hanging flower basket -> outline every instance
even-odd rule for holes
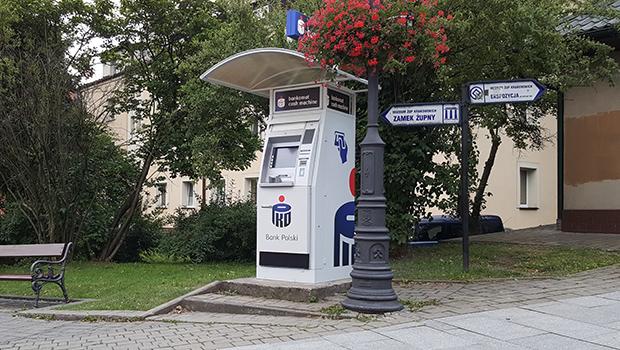
[[[410,65],[431,64],[437,68],[446,62],[445,55],[449,50],[444,26],[453,18],[438,7],[438,1],[424,0],[385,1],[375,0],[373,6],[366,0],[326,0],[324,6],[313,14],[307,23],[307,34],[299,40],[299,51],[303,52],[309,62],[318,63],[325,68],[337,68],[354,73],[359,76],[366,76],[371,69],[376,72],[387,71],[402,71]]]

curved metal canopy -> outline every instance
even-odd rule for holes
[[[255,94],[264,97],[268,97],[270,89],[320,82],[329,79],[327,71],[318,65],[311,67],[305,59],[303,54],[297,51],[279,48],[260,48],[242,52],[229,57],[218,63],[202,74],[200,78],[211,83]],[[344,71],[337,70],[335,80],[340,81],[351,80],[367,84],[367,81]]]

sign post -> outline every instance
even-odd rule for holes
[[[463,267],[464,271],[469,271],[469,220],[470,216],[469,207],[469,180],[468,178],[469,158],[471,140],[469,126],[469,105],[485,105],[500,104],[531,103],[540,100],[546,91],[546,89],[537,79],[521,79],[523,80],[491,81],[471,82],[463,86],[462,91],[461,114],[462,121],[461,168],[461,187],[460,191],[461,203],[461,216],[463,236],[462,242],[463,258]]]
[[[469,164],[470,142],[469,115],[469,97],[467,85],[466,84],[462,89],[461,118],[462,116],[461,130],[461,179],[460,198],[461,218],[463,235],[462,240],[463,270],[468,273],[469,269],[469,190]]]

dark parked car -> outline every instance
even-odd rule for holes
[[[462,237],[462,226],[460,218],[443,215],[437,215],[432,217],[429,219],[423,219],[416,225],[412,241],[424,242],[427,241],[436,241],[455,238]],[[495,215],[484,215],[480,217],[481,234],[497,232],[504,232],[504,227],[501,218]]]

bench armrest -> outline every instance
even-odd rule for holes
[[[61,260],[57,261],[47,260],[37,260],[31,265],[31,269],[30,267],[31,272],[34,272],[38,265],[57,265],[62,264],[65,262]]]
[[[31,274],[34,280],[43,278],[56,279],[60,278],[61,280],[64,276],[64,272],[66,263],[68,259],[69,251],[72,245],[71,241],[65,247],[63,254],[62,259],[56,261],[48,260],[38,260],[34,262],[31,266]],[[59,265],[60,267],[58,274],[54,273],[53,265]],[[45,266],[43,265],[47,265],[47,270],[45,274],[44,272]]]

